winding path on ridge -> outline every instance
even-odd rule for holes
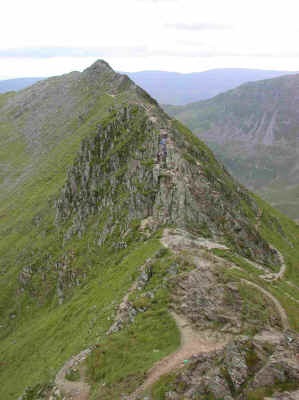
[[[179,251],[183,249],[194,248],[204,248],[208,250],[214,249],[218,249],[229,250],[228,247],[223,244],[213,241],[209,239],[199,237],[195,238],[191,238],[186,235],[182,234],[182,230],[165,229],[161,241],[164,246],[170,249],[175,252]],[[277,253],[279,260],[280,264],[280,268],[278,272],[274,273],[272,272],[264,266],[244,257],[242,257],[244,260],[258,270],[264,272],[264,274],[259,277],[269,282],[273,282],[283,278],[285,274],[287,267],[283,255],[275,248],[271,246],[273,250]],[[295,286],[295,285],[287,281],[285,282],[290,285]]]
[[[142,393],[160,379],[160,377],[183,367],[185,360],[190,358],[194,355],[211,352],[222,349],[229,341],[230,335],[221,334],[221,337],[214,335],[209,331],[196,331],[184,317],[172,312],[172,315],[175,320],[180,332],[181,342],[179,349],[155,363],[148,372],[144,383],[140,386],[130,395],[125,398],[128,400],[137,400]],[[70,359],[57,374],[55,381],[56,386],[64,396],[65,400],[89,400],[90,386],[84,379],[81,373],[81,381],[72,382],[67,380],[66,375],[69,370],[74,367],[78,368],[92,350],[86,349]],[[182,230],[165,229],[161,241],[163,245],[176,253],[188,249],[228,249],[225,245],[203,238],[194,238],[186,236]],[[274,305],[280,317],[283,329],[289,329],[289,322],[286,312],[278,300],[268,291],[254,282],[241,278],[241,282],[251,286],[263,293]],[[286,270],[286,266],[282,254],[278,252],[281,265],[279,272],[275,273],[268,273],[265,267],[246,259],[250,263],[258,269],[267,272],[265,275],[261,276],[265,281],[272,282],[282,278]],[[135,281],[123,299],[122,304],[127,303],[129,294],[136,289],[136,283]],[[232,268],[241,269],[236,265],[232,264]]]
[[[253,287],[263,293],[275,306],[278,313],[280,317],[283,329],[286,330],[290,328],[290,327],[287,315],[285,310],[277,299],[269,292],[267,290],[256,284],[251,281],[245,279],[241,279],[241,283],[242,282]]]
[[[229,335],[221,334],[221,341],[218,337],[211,335],[211,332],[203,332],[194,330],[186,319],[173,312],[172,315],[175,320],[180,332],[181,338],[181,344],[179,349],[159,361],[150,369],[144,382],[134,393],[127,397],[127,400],[137,400],[138,396],[144,392],[148,388],[158,381],[160,377],[182,367],[184,365],[184,361],[190,358],[194,355],[198,355],[204,353],[208,353],[213,351],[222,349],[227,343],[230,337]]]
[[[280,270],[276,273],[269,273],[265,275],[263,275],[260,277],[267,281],[271,281],[272,282],[283,278],[285,274],[287,267],[283,256],[276,248],[272,247],[276,252],[278,256],[280,263]]]
[[[217,335],[213,335],[210,331],[200,332],[193,329],[188,321],[183,317],[173,312],[172,315],[175,320],[181,335],[181,344],[179,349],[159,361],[150,369],[144,382],[134,393],[126,398],[129,400],[136,400],[141,393],[155,383],[162,376],[182,367],[184,364],[184,360],[191,358],[192,356],[210,352],[221,349],[226,345],[231,336],[221,334],[221,341]],[[72,357],[63,367],[58,373],[55,380],[55,384],[66,400],[89,400],[90,387],[89,384],[83,381],[79,381],[73,382],[66,379],[66,375],[70,368],[78,367],[86,358],[92,349],[86,349],[77,355]]]
[[[193,355],[214,351],[223,348],[228,341],[228,336],[222,335],[221,340],[212,340],[211,337],[206,336],[201,332],[196,332],[190,325],[187,320],[173,312],[172,314],[180,331],[181,337],[181,345],[178,350],[159,361],[150,369],[144,382],[133,394],[127,397],[128,400],[137,400],[139,396],[148,388],[158,381],[160,377],[182,367],[184,360],[189,358]],[[177,252],[187,248],[205,248],[209,250],[217,248],[224,249],[228,248],[224,245],[207,239],[201,238],[194,239],[184,237],[179,230],[175,230],[165,229],[161,241],[164,246],[171,249],[172,251]],[[240,281],[253,287],[258,290],[273,303],[280,317],[283,329],[289,329],[289,322],[286,312],[280,303],[270,292],[258,285],[246,279],[241,279]],[[286,265],[283,257],[281,253],[277,251],[281,266],[279,272],[271,274],[269,273],[263,276],[264,280],[274,281],[282,278],[286,270]],[[258,264],[255,267],[266,272],[266,269]],[[236,265],[232,268],[239,268]]]

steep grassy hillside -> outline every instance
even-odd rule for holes
[[[216,160],[210,150],[181,124],[169,118],[150,97],[127,78],[116,73],[102,60],[85,71],[43,81],[19,93],[1,96],[1,121],[0,138],[2,145],[1,166],[7,171],[1,184],[0,235],[0,399],[16,399],[24,392],[23,399],[80,399],[71,391],[82,390],[89,399],[116,399],[131,393],[136,398],[151,387],[142,386],[151,367],[156,368],[152,381],[156,385],[162,372],[156,362],[166,357],[170,365],[178,366],[173,354],[180,346],[180,325],[169,311],[185,316],[196,330],[218,336],[224,346],[231,336],[247,335],[249,342],[261,330],[270,328],[279,335],[287,328],[295,341],[298,327],[298,274],[299,230],[298,226],[249,193],[235,181]],[[70,358],[84,350],[89,355],[87,361],[68,364],[64,373],[62,367]],[[283,378],[293,388],[296,371],[290,366]],[[259,296],[243,282],[244,278],[259,287]],[[281,314],[268,293],[277,299],[285,311]],[[186,349],[187,353],[178,353],[178,358],[186,354],[198,354],[198,348]],[[285,368],[281,356],[276,356],[279,369]],[[161,138],[166,138],[166,154],[157,155],[165,150]],[[287,269],[276,279],[283,267],[282,256]],[[290,359],[292,349],[284,343]],[[264,353],[263,364],[270,354]],[[267,277],[262,279],[259,267]]]
[[[181,108],[166,107],[167,111],[185,123],[196,133],[207,142],[227,167],[231,173],[247,186],[258,191],[266,199],[281,210],[297,220],[299,215],[298,206],[298,150],[299,130],[298,109],[299,75],[292,75],[244,85],[204,102],[194,103]]]

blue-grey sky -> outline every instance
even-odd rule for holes
[[[1,5],[0,44],[0,79],[24,76],[48,76],[83,69],[99,58],[104,58],[117,70],[128,71],[147,70],[152,69],[185,72],[200,71],[213,68],[236,67],[287,70],[299,70],[299,50],[297,42],[299,31],[298,17],[299,13],[299,1],[291,0],[127,0],[86,0],[79,2],[72,0],[27,0],[23,2],[19,0],[10,0]]]

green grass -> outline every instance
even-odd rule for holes
[[[283,255],[287,265],[287,269],[285,279],[291,281],[297,285],[299,285],[299,226],[294,222],[284,215],[256,196],[255,199],[259,205],[264,211],[261,221],[260,232],[265,239],[279,250]]]
[[[121,262],[117,262],[117,257],[110,253],[102,252],[104,264],[98,266],[94,265],[93,278],[84,284],[82,288],[78,288],[72,298],[60,307],[54,304],[49,308],[42,308],[30,318],[30,311],[26,316],[26,323],[16,326],[12,333],[1,342],[0,358],[2,363],[0,373],[2,385],[0,390],[0,398],[13,399],[22,392],[25,386],[31,386],[52,379],[56,372],[71,355],[79,352],[84,348],[100,340],[105,334],[111,323],[115,308],[131,284],[137,268],[141,266],[147,258],[153,255],[161,246],[158,240],[152,240],[126,250],[127,254]],[[18,372],[18,380],[14,379],[16,368]]]
[[[175,378],[175,374],[169,374],[164,376],[163,376],[151,387],[150,392],[151,398],[154,400],[164,400],[165,398],[165,394],[173,388],[173,382]]]
[[[41,147],[45,151],[34,159],[32,151],[8,122],[0,126],[0,158],[13,167],[11,174],[12,181],[27,167],[31,167],[13,190],[8,184],[1,191],[0,218],[0,326],[0,398],[7,400],[18,398],[26,386],[36,387],[33,392],[43,389],[39,385],[51,381],[64,362],[91,344],[98,343],[100,347],[95,351],[89,361],[89,375],[93,385],[95,398],[115,398],[116,394],[136,387],[142,380],[146,371],[159,359],[175,350],[179,344],[179,334],[175,324],[168,312],[169,298],[168,268],[174,260],[167,251],[154,261],[152,278],[143,291],[132,294],[130,300],[136,308],[146,308],[145,312],[140,312],[133,323],[117,334],[107,337],[105,333],[112,323],[119,303],[138,274],[138,269],[148,257],[152,257],[162,248],[157,236],[147,241],[138,233],[138,221],[131,221],[128,227],[130,231],[126,238],[128,245],[126,249],[116,249],[113,243],[122,239],[118,230],[106,241],[104,247],[97,246],[97,239],[111,213],[106,208],[97,216],[89,215],[82,237],[74,236],[67,240],[63,237],[70,225],[70,220],[63,225],[55,225],[55,203],[67,178],[68,168],[76,162],[82,139],[89,138],[96,133],[98,123],[108,115],[107,109],[115,102],[109,95],[97,94],[95,87],[87,88],[84,81],[81,86],[74,88],[74,95],[79,95],[80,100],[66,122],[60,109],[57,113],[58,130],[52,135],[53,124],[52,117],[45,120],[42,130]],[[261,231],[264,237],[281,250],[285,256],[288,264],[286,279],[298,284],[299,236],[297,227],[286,218],[269,208],[262,222]],[[223,176],[223,170],[207,147],[188,130],[175,121],[174,126],[182,144],[187,143],[193,161],[202,157],[203,170],[212,177]],[[292,325],[298,328],[295,306],[282,294],[286,287],[285,282],[279,282],[271,289],[287,308]],[[128,136],[125,132],[108,155],[113,156],[116,152],[125,155],[135,138],[133,130]],[[62,305],[57,304],[57,264],[66,266],[63,278],[65,299]],[[246,275],[253,279],[258,279],[257,273],[240,257],[231,254],[235,261],[240,263]],[[119,193],[115,203],[121,211],[113,219],[114,224],[126,213],[124,193]],[[25,268],[32,270],[31,279],[25,284],[20,284],[20,272]],[[222,187],[229,185],[228,192],[236,188],[226,173]],[[16,123],[19,130],[30,115],[26,112]],[[117,99],[118,105],[129,98],[125,91]],[[152,160],[146,158],[141,166],[151,169]],[[115,175],[120,179],[127,169],[124,165]],[[276,217],[280,222],[284,234],[278,234],[280,227],[269,215]],[[136,184],[139,191],[148,196],[147,188]],[[153,299],[141,296],[152,290],[155,294]],[[298,296],[294,289],[287,288],[289,295]],[[9,98],[0,96],[0,107]],[[4,185],[5,174],[0,177],[0,183]],[[5,144],[13,132],[13,141]],[[207,228],[203,226],[202,230],[209,236]],[[137,96],[135,92],[130,95],[131,100]],[[77,115],[84,114],[80,123]],[[249,218],[255,218],[249,209]],[[268,208],[262,201],[260,207]]]
[[[298,383],[296,382],[280,382],[282,383],[277,382],[277,383],[271,386],[267,386],[258,388],[253,390],[250,390],[247,395],[248,400],[262,400],[266,397],[270,397],[272,395],[276,392],[293,391],[297,389],[298,389]]]
[[[73,382],[81,380],[80,379],[80,373],[78,369],[74,370],[76,369],[71,369],[68,371],[67,372],[65,376],[66,379]]]
[[[251,264],[244,258],[238,255],[229,250],[215,249],[214,248],[213,253],[216,255],[226,259],[239,266],[250,274],[257,275],[263,274],[263,271],[261,271],[256,268]]]
[[[0,398],[13,399],[20,395],[26,386],[31,386],[52,380],[57,371],[70,356],[80,351],[85,347],[100,341],[111,324],[117,306],[136,276],[138,268],[162,246],[158,240],[150,240],[144,243],[136,231],[138,221],[133,222],[128,226],[132,231],[126,238],[128,249],[116,249],[113,244],[121,239],[117,230],[104,247],[97,246],[97,238],[106,217],[105,210],[98,216],[89,218],[83,237],[74,236],[66,242],[62,237],[69,225],[56,226],[54,200],[58,197],[66,178],[67,169],[73,162],[81,144],[82,138],[95,134],[97,125],[107,114],[107,109],[115,101],[109,96],[101,96],[95,100],[83,98],[82,102],[93,101],[91,112],[85,116],[84,123],[80,124],[70,118],[69,125],[60,129],[70,129],[72,124],[74,130],[71,136],[61,136],[37,162],[21,184],[12,191],[5,191],[0,207],[0,234],[5,240],[0,240],[0,313],[1,321],[0,336],[1,340],[0,353],[0,377],[1,383]],[[58,273],[55,264],[66,265],[64,277],[64,304],[58,306],[56,293]],[[31,279],[24,285],[19,283],[19,273],[25,267],[32,271]],[[15,161],[23,168],[16,155]],[[123,151],[123,144],[120,143],[119,151]],[[74,281],[69,280],[71,275],[75,276]],[[171,346],[172,340],[167,341],[167,345]],[[155,334],[160,330],[157,325]],[[176,332],[171,328],[172,336]],[[16,370],[19,376],[16,382]],[[174,323],[170,319],[169,326]],[[150,167],[152,163],[145,163]]]
[[[126,326],[119,332],[112,334],[100,342],[97,348],[88,359],[88,374],[96,389],[96,394],[94,398],[107,399],[111,398],[112,393],[116,397],[122,393],[130,393],[141,384],[147,371],[154,363],[175,350],[180,345],[180,335],[175,322],[168,312],[169,303],[168,270],[175,259],[164,251],[154,261],[152,265],[152,277],[143,289],[132,293],[129,300],[136,309],[142,308],[142,312],[138,313],[133,323]],[[147,293],[153,293],[154,297],[146,297]]]
[[[117,396],[120,390],[128,393],[138,387],[142,382],[148,369],[157,361],[175,350],[179,344],[179,336],[175,322],[170,316],[167,310],[160,310],[153,308],[152,310],[143,314],[139,314],[133,324],[119,333],[112,335],[98,345],[98,349],[93,353],[89,360],[89,372],[93,382],[98,382],[96,399],[110,399],[108,389],[113,389],[113,395]],[[129,387],[124,390],[121,383],[127,380],[131,382]],[[99,389],[104,384],[104,390]]]
[[[287,313],[291,327],[299,332],[299,326],[298,303],[288,296],[292,296],[295,300],[299,301],[299,290],[295,287],[288,285],[287,280],[298,286],[299,282],[299,227],[287,217],[258,197],[253,195],[258,205],[263,211],[259,231],[264,239],[265,239],[275,247],[283,254],[287,267],[285,275],[282,279],[272,282],[268,282],[259,277],[262,271],[259,271],[251,265],[247,263],[245,259],[236,254],[231,251],[216,250],[214,251],[217,255],[225,258],[237,265],[242,270],[233,269],[227,270],[225,274],[228,278],[238,280],[242,278],[247,279],[266,289],[277,298],[285,309]],[[255,223],[255,217],[249,214],[252,223]],[[277,266],[273,266],[273,270],[277,271]]]
[[[271,318],[276,314],[275,309],[272,303],[268,299],[265,295],[245,283],[239,284],[239,293],[242,299],[242,317],[243,323],[251,322],[252,327],[248,334],[252,335],[258,332],[259,329],[266,325],[271,325]]]
[[[196,102],[182,106],[166,106],[165,108],[170,114],[185,124],[195,133],[204,140],[233,176],[246,186],[252,188],[281,211],[295,219],[299,219],[298,202],[298,178],[296,174],[296,166],[298,162],[298,155],[296,151],[298,140],[298,125],[296,115],[297,111],[292,102],[295,92],[291,96],[290,89],[291,84],[285,84],[289,78],[284,78],[243,85],[239,88],[227,92],[205,101]],[[247,142],[246,137],[250,137],[255,130],[257,126],[270,126],[274,123],[275,138],[273,143],[268,144]],[[283,95],[284,101],[278,102],[275,115],[268,111],[274,92]],[[239,139],[231,133],[239,132]],[[262,138],[256,137],[258,143]],[[293,85],[295,91],[297,85]]]

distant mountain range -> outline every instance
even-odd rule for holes
[[[33,77],[29,77],[27,78],[20,78],[5,80],[0,80],[0,93],[3,93],[11,91],[18,91],[32,85],[38,81],[44,79],[44,78]]]
[[[299,220],[299,78],[299,74],[246,84],[208,100],[194,103],[182,107],[174,106],[165,107],[169,113],[188,125],[199,137],[205,140],[234,176],[247,186],[257,191],[274,205],[294,218]]]
[[[290,72],[280,71],[228,68],[229,69],[215,69],[202,72],[198,72],[185,74],[174,72],[152,71],[144,71],[132,73],[127,73],[130,78],[147,91],[161,104],[183,105],[189,103],[210,98],[220,93],[236,87],[246,82],[268,79],[288,74]]]
[[[182,105],[193,102],[210,98],[220,93],[236,87],[246,82],[268,79],[288,74],[290,73],[286,71],[256,70],[254,69],[239,69],[234,68],[230,69],[217,69],[201,72],[190,73],[186,74],[174,72],[154,71],[126,72],[127,75],[137,84],[150,93],[159,103],[164,104]],[[17,91],[31,85],[42,78],[20,78],[3,81],[0,81],[0,93],[11,91]]]

